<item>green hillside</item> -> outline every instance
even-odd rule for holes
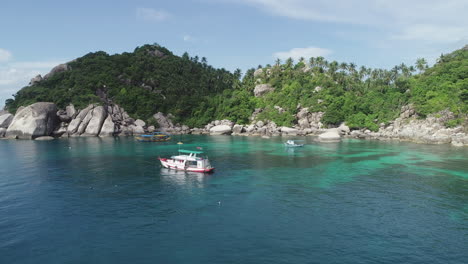
[[[172,113],[179,122],[192,126],[201,126],[213,120],[226,118],[241,124],[246,124],[255,108],[264,108],[257,118],[274,121],[279,125],[292,126],[299,107],[309,107],[310,112],[325,111],[322,122],[328,125],[336,125],[344,121],[352,128],[368,128],[376,131],[380,123],[385,123],[398,117],[401,106],[413,103],[421,117],[448,108],[457,115],[457,119],[448,124],[453,126],[465,119],[468,112],[468,47],[443,56],[429,69],[423,59],[419,59],[414,66],[400,65],[388,70],[359,67],[353,63],[341,63],[334,61],[327,61],[322,57],[302,59],[298,62],[289,59],[283,63],[278,60],[273,65],[259,66],[262,70],[254,75],[255,69],[248,70],[241,81],[241,70],[231,73],[223,69],[216,69],[208,65],[205,58],[191,57],[186,53],[181,57],[175,56],[167,49],[158,45],[146,45],[136,49],[133,53],[109,55],[104,52],[91,53],[69,63],[70,70],[58,73],[34,85],[23,88],[11,99],[6,102],[7,109],[14,112],[17,107],[40,101],[52,101],[63,107],[70,102],[81,108],[91,103],[116,103],[125,108],[131,116],[147,120],[156,112]],[[269,84],[275,90],[260,97],[255,97],[253,91],[257,84]],[[278,106],[284,110],[278,111]]]

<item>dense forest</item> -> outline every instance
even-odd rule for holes
[[[275,121],[279,125],[292,126],[296,120],[295,115],[300,107],[308,107],[311,112],[324,111],[322,122],[327,125],[337,125],[344,121],[352,128],[366,128],[376,131],[381,123],[385,123],[398,117],[401,106],[412,103],[421,117],[446,109],[452,110],[456,118],[445,125],[454,126],[466,121],[468,110],[468,47],[441,56],[433,67],[428,67],[425,59],[418,59],[414,66],[398,65],[389,70],[368,68],[351,63],[328,61],[321,57],[302,59],[296,62],[291,59],[284,61],[276,60],[273,64],[250,69],[243,75],[239,69],[232,73],[224,69],[216,69],[208,64],[206,58],[190,57],[186,52],[180,58],[165,48],[156,44],[139,47],[132,53],[109,55],[103,51],[88,54],[69,63],[70,70],[58,73],[33,85],[25,87],[6,102],[7,109],[13,112],[20,106],[39,101],[51,101],[62,107],[70,103],[80,108],[92,103],[115,103],[121,105],[132,116],[149,121],[155,112],[171,113],[176,117],[176,121],[194,127],[200,127],[215,119],[228,119],[245,125],[256,108],[264,109],[256,118]],[[269,84],[274,90],[260,97],[254,96],[254,87],[260,84]]]

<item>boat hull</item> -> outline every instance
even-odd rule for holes
[[[169,169],[173,169],[183,171],[196,172],[205,173],[209,173],[214,171],[214,169],[213,167],[207,168],[200,168],[186,167],[182,164],[179,163],[169,162],[168,159],[164,158],[159,158],[160,161],[162,166]]]

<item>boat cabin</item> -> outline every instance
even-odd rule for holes
[[[198,156],[199,154],[203,154],[203,152],[202,151],[180,150],[178,152],[183,154],[181,155],[172,156],[171,158],[175,164],[182,165],[177,167],[180,167],[182,166],[187,169],[192,168],[202,169],[204,168],[211,167],[209,160]]]

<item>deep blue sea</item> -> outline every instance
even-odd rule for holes
[[[304,148],[290,149],[283,147],[284,137],[273,138],[221,136],[176,136],[175,141],[164,143],[141,143],[129,138],[75,138],[50,141],[0,140],[0,263],[126,263],[428,263],[468,263],[468,148],[459,148],[448,145],[427,145],[406,143],[351,140],[335,143],[315,143],[312,138],[305,138]],[[202,147],[217,170],[212,174],[185,173],[162,169],[156,158],[174,155],[179,148],[176,141],[182,141],[184,150]]]

